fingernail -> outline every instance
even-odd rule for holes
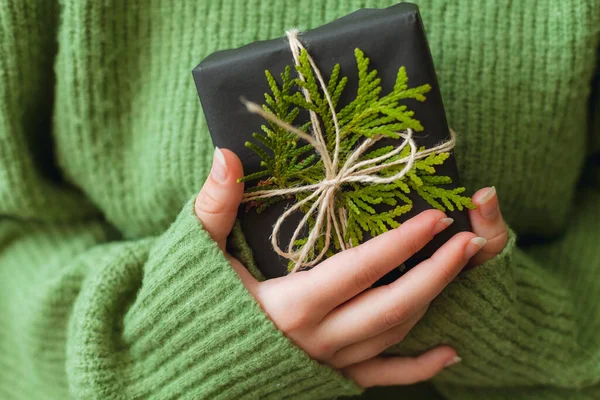
[[[225,158],[223,154],[219,148],[215,147],[211,172],[211,176],[216,180],[223,183],[226,179],[227,173],[227,167]]]
[[[439,220],[436,224],[433,231],[433,235],[436,235],[441,232],[449,226],[454,222],[454,219],[447,217]]]
[[[462,358],[457,355],[455,355],[455,356],[448,360],[446,362],[444,365],[445,368],[456,364],[462,361]]]
[[[472,239],[471,239],[469,243],[467,245],[465,249],[465,259],[468,260],[476,254],[487,242],[486,238],[480,237],[476,237]]]
[[[491,201],[496,195],[496,190],[493,185],[482,197],[479,202],[479,211],[482,217],[486,219],[491,219],[495,218],[498,214],[499,210],[498,206],[498,202]]]

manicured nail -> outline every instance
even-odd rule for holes
[[[436,235],[441,232],[449,226],[454,222],[454,219],[447,217],[439,220],[435,226],[433,231],[433,235]]]
[[[225,158],[223,154],[219,148],[215,147],[211,172],[211,176],[216,180],[220,182],[225,182],[227,175],[227,167]]]
[[[448,360],[446,362],[444,365],[445,368],[456,364],[462,361],[462,358],[457,355],[455,355],[455,356]]]
[[[486,219],[493,219],[498,215],[499,211],[498,202],[496,201],[491,201],[496,195],[496,190],[493,185],[481,198],[479,201],[479,206],[478,208],[481,216]]]
[[[467,245],[465,249],[465,259],[468,260],[474,256],[487,242],[486,238],[480,237],[476,237],[472,239],[471,239],[469,243]]]

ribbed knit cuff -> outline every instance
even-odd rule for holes
[[[455,320],[473,321],[476,325],[471,325],[469,329],[485,328],[496,321],[502,319],[505,313],[511,310],[513,304],[516,299],[516,288],[513,273],[513,260],[516,247],[516,235],[512,229],[507,228],[509,234],[507,243],[502,251],[493,258],[478,266],[464,271],[443,291],[438,300],[433,302],[431,310],[443,305],[445,312],[452,311],[452,315]]]
[[[192,199],[186,206],[175,223],[154,245],[144,268],[143,284],[135,302],[125,317],[124,340],[128,343],[131,370],[128,385],[135,395],[142,398],[167,398],[246,399],[269,398],[317,399],[359,394],[363,389],[336,371],[313,360],[280,332],[243,285],[236,273],[194,215]]]
[[[405,340],[387,350],[388,354],[417,355],[441,344],[460,343],[466,331],[470,335],[477,335],[478,331],[484,332],[492,325],[503,318],[505,313],[511,311],[511,305],[515,300],[516,293],[513,275],[513,258],[516,245],[516,235],[509,227],[509,238],[507,244],[501,253],[492,259],[477,267],[464,271],[433,301],[424,317],[409,333]]]

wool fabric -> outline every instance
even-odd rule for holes
[[[365,398],[486,400],[600,399],[600,156],[600,102],[598,98],[598,47],[600,35],[600,5],[598,0],[481,0],[419,0],[451,126],[459,133],[455,151],[463,184],[471,191],[495,184],[511,237],[501,254],[475,269],[462,273],[432,304],[427,314],[404,341],[386,352],[412,356],[441,343],[452,345],[463,360],[424,385],[364,390],[335,370],[313,360],[275,328],[194,216],[192,202],[208,173],[213,149],[190,72],[199,61],[214,51],[281,36],[287,28],[313,28],[362,7],[386,7],[394,1],[348,0],[138,0],[5,0],[0,3],[0,399],[326,399],[353,395]],[[230,240],[234,252],[252,272],[256,270],[240,230],[236,228]]]

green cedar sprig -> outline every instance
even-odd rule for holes
[[[336,207],[343,207],[347,213],[347,224],[344,241],[354,246],[363,241],[366,233],[373,237],[399,225],[397,218],[411,210],[412,202],[407,195],[414,191],[433,207],[445,211],[461,210],[474,207],[470,199],[463,195],[464,187],[449,189],[443,186],[452,183],[451,177],[436,175],[436,167],[443,164],[450,154],[445,152],[431,155],[416,161],[410,171],[401,179],[389,184],[348,184],[335,196]],[[399,140],[399,133],[409,128],[417,132],[423,130],[421,123],[414,118],[414,112],[401,102],[407,98],[423,102],[431,88],[429,84],[408,88],[408,75],[404,67],[399,68],[393,90],[388,94],[381,97],[381,82],[376,69],[369,70],[369,60],[360,49],[354,49],[358,72],[358,88],[356,96],[351,102],[338,111],[338,103],[349,79],[341,74],[340,64],[335,65],[327,83],[327,88],[337,113],[341,142],[339,163],[343,164],[352,152],[364,139],[380,135]],[[255,142],[249,141],[245,144],[261,158],[261,170],[245,176],[241,181],[259,181],[250,191],[280,189],[317,183],[324,179],[323,164],[312,147],[301,140],[294,134],[269,121],[262,128],[262,132],[252,134]],[[288,123],[296,126],[295,121],[302,110],[310,110],[316,113],[321,123],[329,152],[333,154],[335,143],[335,128],[329,105],[310,65],[306,51],[302,49],[296,69],[305,79],[292,78],[289,65],[280,75],[281,85],[269,71],[265,72],[271,93],[266,93],[263,109]],[[248,207],[257,207],[257,213],[282,200],[299,201],[310,194],[299,193],[285,198],[277,197],[253,200]],[[359,160],[374,158],[393,150],[393,145],[371,150]],[[390,176],[399,172],[405,165],[389,166],[377,173],[381,176]],[[407,146],[401,153],[383,162],[389,163],[407,156],[410,150]],[[325,242],[321,236],[312,252],[317,254],[322,250]],[[307,133],[311,127],[311,121],[297,127]],[[307,89],[310,94],[311,102],[306,101],[301,88]],[[340,243],[334,234],[333,240],[335,249],[340,249]],[[298,247],[304,244],[305,239],[300,239],[295,243]],[[308,202],[302,211],[306,213],[312,204]],[[334,252],[330,249],[325,256],[331,256]],[[309,218],[309,229],[315,221]]]

